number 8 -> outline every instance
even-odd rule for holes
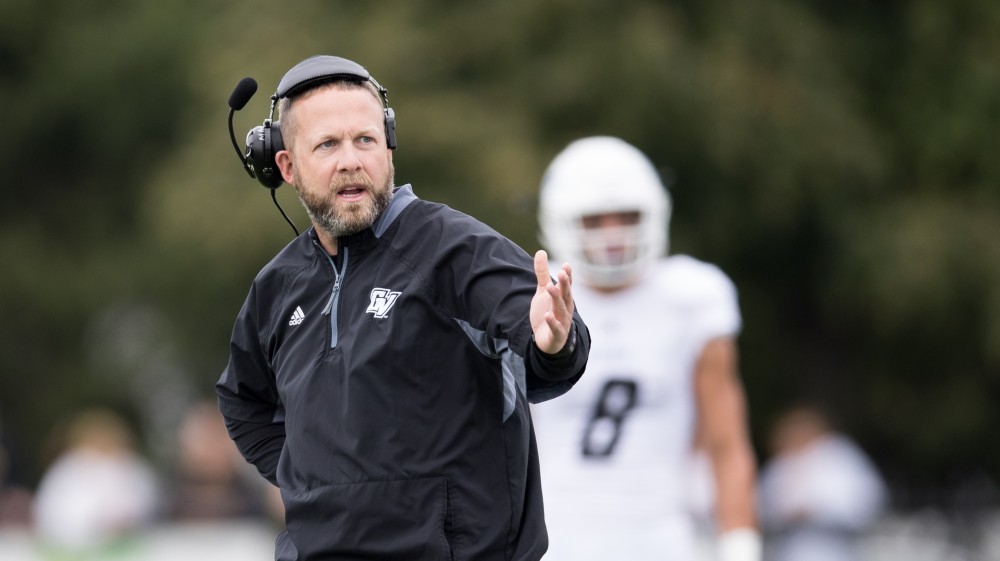
[[[621,379],[612,379],[605,383],[600,394],[584,432],[582,446],[582,453],[584,457],[608,457],[612,455],[621,435],[625,418],[628,412],[635,407],[637,401],[638,387],[636,381]]]

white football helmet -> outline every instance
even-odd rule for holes
[[[540,241],[558,261],[568,261],[586,283],[602,288],[621,287],[635,280],[647,266],[666,253],[668,241],[668,226],[671,207],[668,192],[651,162],[640,150],[617,137],[597,136],[571,142],[552,162],[542,178],[539,211]],[[613,227],[599,227],[597,216],[619,214],[628,218]]]

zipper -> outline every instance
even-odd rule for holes
[[[335,280],[330,297],[322,312],[322,315],[330,315],[330,320],[331,330],[330,349],[336,348],[339,338],[339,333],[337,323],[338,316],[337,311],[341,286],[343,278],[346,272],[348,261],[348,247],[341,247],[343,258],[341,268],[339,272],[333,259],[328,253],[324,252],[330,264],[335,276]]]

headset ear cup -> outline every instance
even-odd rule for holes
[[[283,142],[280,134],[280,130],[266,120],[263,125],[256,126],[248,132],[246,143],[247,151],[246,156],[248,165],[255,179],[264,186],[271,189],[279,187],[282,183],[283,179],[276,165],[275,158],[276,152],[283,149]]]
[[[266,159],[262,171],[261,177],[257,177],[263,185],[271,189],[275,189],[281,186],[283,182],[283,178],[279,169],[276,163],[276,153],[285,149],[278,121],[275,121],[265,128],[266,131],[267,147],[265,154]]]
[[[277,167],[275,157],[276,153],[275,144],[275,138],[277,141],[278,149],[282,149],[283,143],[280,134],[280,130],[269,121],[265,121],[262,131],[262,148],[259,162],[260,166],[256,171],[256,176],[259,182],[264,186],[270,189],[275,189],[281,186],[283,179]]]
[[[255,179],[260,178],[260,170],[262,169],[264,160],[265,144],[264,140],[266,132],[265,126],[259,125],[252,128],[248,133],[246,139],[246,156],[247,164]]]
[[[285,149],[283,141],[283,138],[280,127],[280,121],[273,121],[271,128],[272,156],[276,156],[277,152],[281,151]]]
[[[395,149],[397,145],[396,142],[396,132],[395,134],[396,124],[394,110],[389,107],[384,108],[385,118],[385,129],[387,145],[389,149]]]

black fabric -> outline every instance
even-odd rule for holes
[[[236,446],[247,461],[256,467],[260,474],[273,484],[278,486],[276,474],[278,460],[283,446],[285,434],[284,424],[280,422],[274,422],[264,423],[248,421],[240,421],[229,417],[226,421],[226,426]]]

